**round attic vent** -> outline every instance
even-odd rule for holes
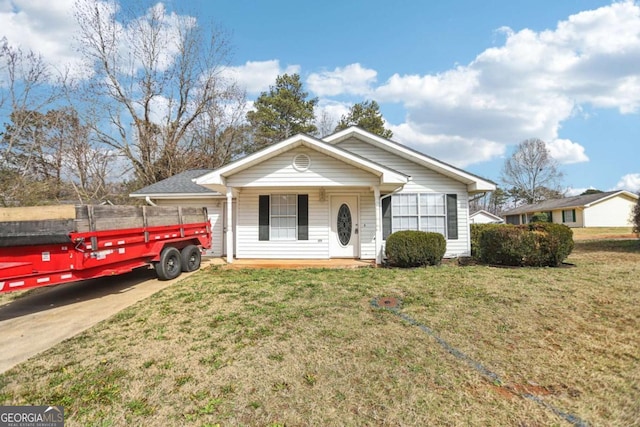
[[[298,171],[305,171],[309,169],[311,160],[309,156],[306,154],[299,154],[294,157],[293,162],[293,167]]]

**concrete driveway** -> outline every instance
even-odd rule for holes
[[[35,355],[75,335],[112,316],[127,307],[177,282],[194,273],[183,273],[179,278],[169,281],[159,281],[156,277],[153,269],[140,269],[130,273],[113,277],[108,277],[38,289],[21,298],[0,306],[0,374]],[[202,267],[206,267],[209,263],[203,259]]]

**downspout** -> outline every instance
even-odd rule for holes
[[[397,193],[403,190],[404,188],[404,184],[403,186],[391,192],[380,197],[380,201]],[[412,181],[412,177],[408,177],[408,182],[410,182]]]
[[[145,199],[146,203],[150,205],[151,206],[157,206],[157,204],[152,201],[150,197],[151,196],[146,196]]]
[[[470,203],[481,198],[485,197],[487,193],[488,192],[483,192],[470,199],[469,202]]]

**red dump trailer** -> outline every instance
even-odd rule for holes
[[[181,273],[199,269],[202,250],[211,247],[211,229],[205,208],[142,206],[118,206],[84,205],[75,207],[75,219],[0,222],[0,293],[126,273],[143,266],[153,265],[160,280],[168,280],[178,277]]]

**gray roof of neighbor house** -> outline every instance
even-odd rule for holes
[[[194,183],[192,180],[212,171],[212,169],[195,169],[188,170],[140,189],[131,194],[130,197],[145,196],[163,194],[220,194],[218,192]]]
[[[507,211],[502,212],[501,216],[513,215],[536,212],[543,212],[567,208],[585,207],[602,199],[608,198],[618,193],[628,194],[634,196],[633,193],[630,193],[623,190],[614,191],[576,196],[559,199],[548,200],[535,204],[523,205]]]

